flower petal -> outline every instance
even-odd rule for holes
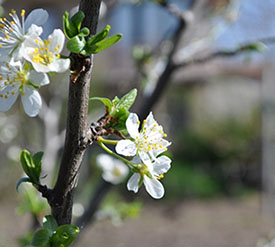
[[[29,30],[27,29],[33,24],[35,24],[39,26],[44,24],[47,21],[48,17],[49,16],[47,11],[43,9],[39,8],[32,11],[30,13],[27,17],[25,23],[25,30]]]
[[[101,154],[99,155],[98,155],[96,160],[98,167],[100,167],[103,171],[107,170],[109,171],[113,169],[113,165],[114,161],[113,160],[110,156],[110,155],[105,154]]]
[[[10,85],[8,85],[5,89],[0,92],[0,111],[1,111],[5,112],[9,110],[16,100],[18,96],[19,91],[18,88],[15,88]],[[14,94],[10,93],[13,92],[14,92]],[[7,95],[7,97],[4,96]]]
[[[147,152],[139,151],[138,152],[139,156],[143,163],[147,165],[147,166],[150,165],[151,165],[151,161],[150,157]]]
[[[118,142],[115,148],[116,152],[125,156],[135,156],[137,151],[137,149],[135,143],[129,140],[122,140]]]
[[[42,105],[42,101],[40,96],[38,92],[27,86],[25,86],[24,89],[24,94],[21,98],[24,109],[27,115],[31,116],[29,117],[34,117],[38,114],[40,110]]]
[[[162,155],[164,156],[161,156],[157,158],[155,163],[153,164],[153,168],[154,172],[155,172],[159,175],[167,172],[171,167],[171,159],[166,156]]]
[[[65,35],[63,33],[60,29],[55,29],[51,35],[49,35],[48,39],[50,43],[49,44],[49,50],[56,54],[60,53],[62,51],[64,44],[65,39]]]
[[[70,59],[59,59],[57,60],[56,60],[50,63],[48,67],[45,66],[47,70],[47,71],[44,72],[57,72],[61,73],[64,72],[69,69],[70,65]]]
[[[144,183],[146,190],[153,198],[158,199],[162,198],[164,194],[164,188],[160,181],[159,181],[156,179],[152,179],[146,176],[144,176]]]
[[[133,192],[137,193],[139,188],[140,174],[138,173],[134,173],[128,181],[127,185],[127,189],[130,191],[135,191]]]
[[[132,113],[130,113],[127,120],[126,121],[126,127],[129,134],[132,138],[137,138],[135,137],[139,136],[139,119],[137,115],[138,114]]]
[[[50,82],[48,77],[47,74],[43,73],[41,73],[34,71],[30,71],[29,76],[29,81],[30,81],[37,85],[42,86],[49,84]]]
[[[156,150],[155,148],[151,151],[153,151],[153,154],[155,157],[164,152],[167,150],[166,148],[171,145],[171,142],[168,141],[164,139],[160,139],[157,144],[158,144],[158,148]]]
[[[33,39],[34,40],[41,35],[43,31],[42,27],[40,27],[34,24],[33,24],[28,28],[27,33],[27,37],[31,36]]]

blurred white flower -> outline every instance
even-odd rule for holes
[[[140,166],[139,173],[134,173],[128,181],[127,185],[127,189],[130,191],[135,191],[133,192],[137,193],[140,186],[140,184],[143,181],[146,190],[153,198],[158,199],[162,198],[164,195],[164,188],[162,184],[159,180],[164,177],[163,174],[167,172],[170,169],[171,165],[171,160],[166,156],[161,156],[156,159],[156,160],[152,162],[148,162],[147,165],[143,164],[140,164]]]
[[[104,180],[110,183],[114,184],[118,184],[122,182],[127,176],[129,172],[129,168],[121,161],[117,159],[112,158],[110,155],[102,154],[101,154],[97,156],[97,164],[103,171],[102,176]]]
[[[39,112],[42,105],[42,101],[37,89],[41,86],[45,85],[49,83],[49,79],[45,73],[41,73],[34,71],[29,71],[25,70],[23,64],[19,61],[15,62],[11,61],[9,64],[4,62],[0,63],[0,111],[7,112],[15,102],[19,94],[21,95],[21,100],[26,114],[32,117],[36,116]]]
[[[42,25],[46,22],[48,18],[48,14],[46,10],[40,9],[34,9],[28,16],[25,21],[25,10],[22,10],[20,14],[21,18],[21,22],[15,10],[11,10],[9,14],[12,20],[10,21],[6,18],[0,18],[0,52],[1,60],[7,60],[9,56],[16,60],[21,59],[21,54],[22,44],[27,37],[32,38],[39,36],[43,31],[42,27],[37,27]]]
[[[158,155],[168,150],[166,149],[171,143],[162,138],[168,136],[163,132],[163,128],[155,120],[151,111],[150,113],[144,121],[142,125],[141,131],[139,133],[139,128],[140,122],[136,113],[130,113],[128,119],[126,120],[126,124],[127,130],[132,140],[122,140],[117,143],[116,148],[116,152],[122,155],[127,156],[134,156],[137,154],[146,165],[151,160],[155,160]]]
[[[26,39],[23,43],[22,56],[28,61],[32,64],[34,69],[39,72],[64,72],[69,69],[70,63],[70,59],[60,59],[60,53],[62,50],[64,45],[65,37],[63,33],[60,29],[55,29],[52,34],[49,35],[48,40],[42,40],[38,37],[34,39],[30,37]]]

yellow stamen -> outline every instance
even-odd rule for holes
[[[25,10],[23,8],[21,11],[21,16],[24,16],[25,14]]]

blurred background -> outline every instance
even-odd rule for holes
[[[172,144],[168,154],[173,161],[171,169],[162,181],[166,189],[165,197],[159,201],[151,199],[143,188],[137,195],[127,191],[125,183],[108,189],[92,222],[84,231],[76,246],[119,247],[129,246],[174,247],[238,247],[263,246],[275,236],[275,66],[274,62],[275,24],[275,0],[172,0],[167,2],[184,14],[185,26],[182,30],[175,47],[175,35],[179,26],[178,18],[162,5],[153,1],[117,0],[105,0],[102,5],[98,30],[110,24],[112,33],[123,33],[123,39],[115,46],[95,56],[91,86],[91,96],[109,97],[122,96],[134,87],[138,89],[138,98],[131,111],[141,113],[169,63],[169,55],[174,46],[173,60],[182,65],[167,76],[164,88],[152,105],[155,118],[165,129]],[[45,200],[41,198],[27,185],[22,186],[18,194],[15,189],[15,184],[23,176],[19,161],[20,150],[27,149],[33,152],[44,151],[43,174],[48,176],[43,181],[49,185],[54,184],[65,134],[66,118],[66,102],[68,91],[69,73],[51,76],[51,84],[40,91],[44,101],[40,115],[34,119],[26,116],[20,102],[16,103],[8,113],[0,113],[0,211],[0,246],[28,246],[29,233],[49,210]],[[47,37],[55,28],[62,28],[62,14],[66,11],[76,12],[78,2],[74,0],[7,0],[2,2],[2,16],[8,16],[9,11],[25,9],[27,13],[36,8],[45,8],[51,17],[44,26],[43,38]],[[96,165],[96,157],[102,150],[95,144],[86,152],[76,193],[74,212],[75,219],[81,216],[101,182],[101,172]],[[212,59],[210,55],[217,51],[231,51],[255,41],[262,41],[260,51],[241,52],[233,56],[223,56]],[[97,121],[104,113],[104,105],[93,101],[90,105],[90,122]],[[200,63],[193,62],[200,58],[208,58]]]

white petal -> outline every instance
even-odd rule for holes
[[[168,141],[164,139],[162,139],[157,143],[158,145],[158,149],[155,149],[154,147],[153,151],[153,155],[156,156],[157,156],[162,153],[165,152],[167,147],[171,145],[171,142]],[[159,145],[163,146],[160,148]]]
[[[133,192],[137,193],[139,188],[140,174],[138,173],[134,173],[128,181],[127,185],[127,189],[130,191],[135,191]]]
[[[152,112],[150,112],[146,119],[145,125],[144,126],[148,128],[148,127],[152,125],[156,122],[153,116]]]
[[[149,177],[145,176],[144,177],[144,183],[146,190],[153,198],[158,199],[162,198],[164,194],[164,188],[160,181],[159,181],[156,179],[150,179]]]
[[[48,14],[46,10],[39,8],[41,9],[36,9],[32,11],[31,12],[27,17],[25,23],[25,30],[29,30],[27,29],[32,25],[30,24],[35,24],[39,26],[44,24],[47,20],[49,15]]]
[[[171,165],[170,166],[171,162],[171,159],[166,156],[162,155],[164,156],[161,156],[157,158],[155,163],[153,165],[154,172],[155,172],[159,175],[165,173],[170,169]]]
[[[56,60],[49,64],[49,66],[45,66],[48,71],[46,72],[57,72],[61,73],[64,72],[69,69],[70,65],[70,59],[59,59],[57,60]]]
[[[138,151],[140,152],[138,152],[140,158],[144,164],[148,165],[146,166],[151,165],[151,161],[150,157],[147,152]]]
[[[34,24],[33,24],[28,28],[27,33],[28,37],[31,36],[34,40],[39,37],[42,33],[43,32],[43,28],[38,26]]]
[[[42,86],[49,84],[49,82],[50,82],[48,77],[47,74],[43,73],[40,73],[35,71],[31,71],[29,74],[29,81],[30,81],[37,85]]]
[[[51,35],[49,35],[48,39],[50,42],[49,46],[49,50],[55,54],[60,53],[62,51],[64,44],[65,39],[65,35],[63,33],[60,29],[55,29]],[[57,48],[57,50],[54,49]]]
[[[115,148],[116,152],[125,156],[135,156],[137,151],[137,149],[135,143],[129,140],[122,140],[118,142]]]
[[[4,95],[3,96],[3,97],[0,97],[0,111],[1,111],[5,112],[9,110],[16,100],[18,96],[19,91],[18,88],[15,88],[10,85],[4,89],[4,90],[0,92],[0,95]],[[7,98],[4,97],[4,96],[5,94],[6,96],[8,91],[9,93]],[[13,96],[11,93],[13,90],[15,93]]]
[[[24,94],[21,98],[24,109],[27,115],[31,116],[29,117],[34,117],[38,114],[40,110],[42,105],[42,101],[40,96],[38,92],[27,86],[25,87],[24,88]]]
[[[105,154],[101,154],[97,156],[96,162],[98,166],[99,167],[104,171],[109,171],[113,169],[113,165],[114,161],[110,155]]]
[[[139,136],[139,119],[137,115],[138,114],[132,113],[130,113],[127,120],[126,121],[126,127],[129,134],[132,138],[137,138],[135,137]]]

